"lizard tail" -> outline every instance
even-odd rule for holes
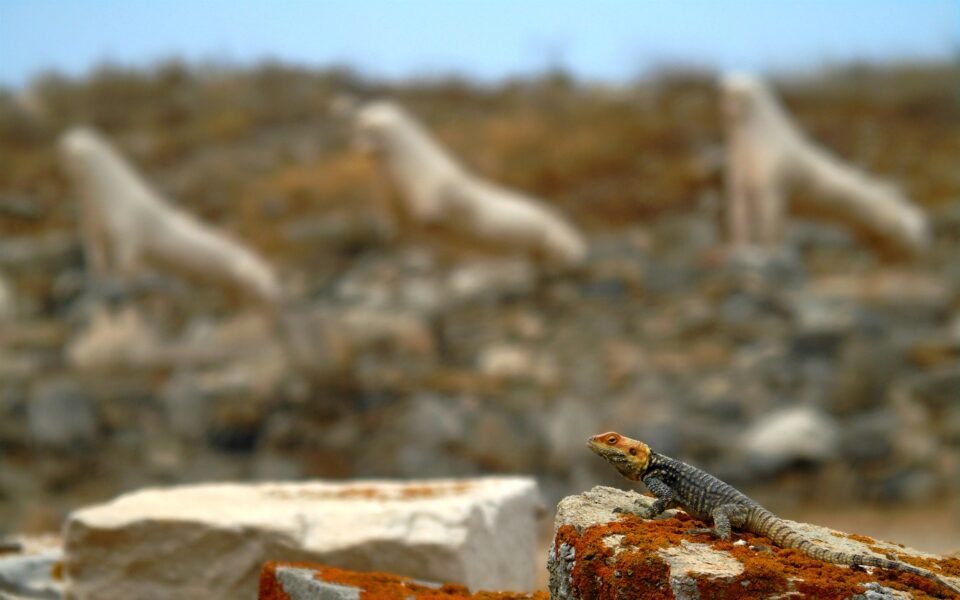
[[[954,583],[945,579],[934,572],[901,562],[870,555],[865,555],[856,554],[852,555],[846,555],[857,564],[901,571],[920,576],[937,583],[949,589],[955,593],[960,595],[960,584]],[[835,552],[833,554],[843,554]]]
[[[832,563],[852,566],[859,565],[876,567],[910,573],[932,581],[960,595],[960,584],[952,582],[931,571],[902,562],[871,555],[846,553],[832,550],[808,538],[801,532],[785,521],[776,517],[763,519],[767,522],[766,535],[780,547],[798,549],[813,558]]]

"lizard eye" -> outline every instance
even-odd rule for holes
[[[632,447],[629,449],[629,453],[634,456],[638,455],[637,454],[637,449],[636,447]]]
[[[607,441],[608,441],[609,444],[615,444],[617,441],[617,436],[610,436]]]

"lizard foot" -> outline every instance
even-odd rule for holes
[[[619,507],[613,507],[612,512],[616,514],[628,514],[637,516],[643,519],[651,519],[655,516],[652,511],[646,508],[631,509],[617,506]]]

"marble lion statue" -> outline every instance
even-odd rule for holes
[[[239,242],[171,205],[134,171],[133,167],[99,134],[89,128],[73,128],[60,138],[59,148],[64,166],[79,194],[83,243],[87,259],[99,284],[109,275],[129,284],[142,274],[146,267],[167,270],[194,280],[239,290],[256,301],[274,307],[281,299],[281,289],[274,272],[265,260]]]
[[[733,249],[751,246],[772,247],[779,243],[784,229],[789,193],[796,189],[805,189],[809,206],[798,207],[804,212],[838,222],[888,255],[913,256],[925,250],[931,241],[925,214],[891,184],[877,179],[847,164],[816,145],[801,132],[769,89],[757,78],[743,73],[725,76],[721,83],[723,111],[728,139],[726,186],[727,233]]]
[[[586,258],[587,244],[580,232],[548,205],[533,197],[499,186],[472,173],[446,150],[405,110],[393,101],[379,100],[361,104],[349,99],[341,98],[334,102],[334,112],[349,120],[352,126],[355,142],[360,149],[372,153],[384,167],[397,193],[399,206],[393,207],[401,227],[414,226],[444,234],[447,238],[460,243],[474,243],[496,252],[528,256],[543,263],[563,268],[576,266]]]

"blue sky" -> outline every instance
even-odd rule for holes
[[[560,65],[589,80],[620,80],[670,62],[719,68],[768,71],[801,70],[829,63],[951,56],[960,49],[960,0],[746,0],[733,2],[684,0],[652,2],[617,0],[572,1],[568,0],[359,0],[329,1],[233,0],[124,0],[0,0],[0,86],[20,86],[43,69],[53,68],[71,75],[82,74],[103,61],[138,66],[171,57],[245,64],[269,57],[305,66],[349,64],[367,74],[391,78],[457,73],[488,81]]]

